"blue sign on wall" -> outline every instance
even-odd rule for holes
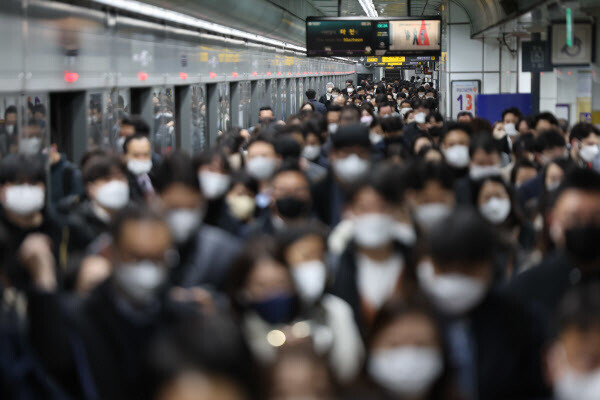
[[[493,125],[493,123],[502,119],[502,111],[511,107],[517,107],[525,115],[530,115],[531,111],[531,94],[479,94],[476,98],[477,117],[488,119]]]

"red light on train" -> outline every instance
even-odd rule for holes
[[[236,72],[232,72],[232,77],[237,77],[240,75]]]
[[[210,72],[209,75],[209,77],[213,79],[217,77],[217,73],[214,72]]]
[[[271,76],[273,74],[269,71],[265,74],[267,74],[267,76]]]
[[[279,70],[278,75],[282,76],[280,75],[282,75],[284,74],[280,71]]]
[[[253,72],[252,75],[254,76],[258,76],[258,72]]]
[[[77,81],[79,77],[78,73],[69,71],[65,71],[64,74],[64,80],[68,83],[73,83]]]
[[[287,72],[287,75],[290,76],[293,74],[291,72]]]
[[[184,80],[188,78],[189,74],[188,76],[188,73],[183,72],[179,72],[181,73],[179,74],[180,78]]]
[[[137,76],[140,81],[144,81],[148,79],[149,76],[148,73],[147,73],[140,71]]]
[[[569,70],[567,74],[570,76],[571,76],[572,72],[571,74],[571,70],[570,72]]]

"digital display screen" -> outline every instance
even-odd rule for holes
[[[336,18],[332,17],[308,17],[306,23],[306,39],[308,56],[348,56],[352,57],[363,56],[438,56],[441,52],[441,20],[437,18],[414,18],[364,19],[345,17]]]

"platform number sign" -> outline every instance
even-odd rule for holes
[[[456,120],[458,113],[464,111],[471,112],[475,117],[476,113],[476,97],[480,91],[480,80],[471,80],[467,81],[452,81],[452,118]]]

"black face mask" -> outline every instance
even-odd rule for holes
[[[566,248],[568,252],[576,261],[585,262],[592,262],[600,259],[600,246],[597,244],[600,243],[600,226],[594,225],[584,225],[586,226],[574,227],[565,231],[565,238]]]
[[[299,198],[290,196],[282,198],[276,200],[276,206],[279,213],[283,218],[289,219],[293,219],[305,216],[307,215],[310,209],[310,202]]]

